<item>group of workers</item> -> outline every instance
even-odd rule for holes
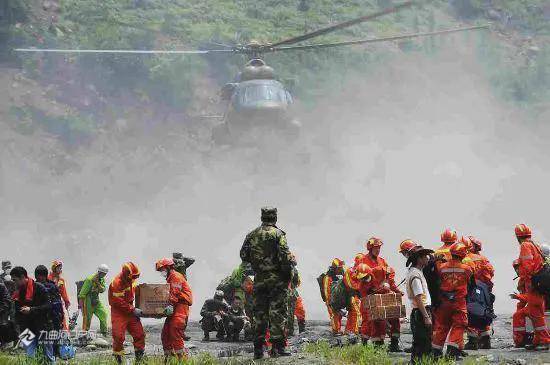
[[[367,300],[368,295],[376,294],[395,293],[402,296],[407,295],[412,309],[410,319],[413,336],[412,346],[409,350],[413,364],[426,356],[442,357],[445,343],[447,345],[446,356],[457,359],[467,355],[464,350],[491,349],[491,323],[495,317],[493,309],[494,297],[492,293],[494,269],[489,260],[481,254],[482,242],[474,236],[464,236],[459,239],[455,230],[447,229],[441,234],[442,246],[434,250],[428,249],[409,239],[401,242],[399,252],[405,257],[408,275],[399,286],[395,281],[395,272],[380,255],[382,240],[374,236],[366,242],[367,252],[355,255],[353,266],[349,267],[339,258],[333,259],[327,271],[318,278],[322,299],[326,303],[333,335],[341,335],[342,317],[347,316],[344,334],[360,334],[363,343],[370,341],[376,346],[382,346],[387,332],[391,337],[389,351],[399,352],[400,320],[396,318],[371,320]],[[531,229],[524,224],[518,224],[514,230],[520,246],[519,258],[513,264],[519,277],[518,293],[510,295],[519,301],[513,320],[513,335],[515,346],[533,350],[548,350],[550,339],[545,322],[545,313],[547,293],[536,288],[534,282],[547,279],[540,279],[542,273],[546,271],[545,262],[548,253],[540,246],[533,242]],[[526,318],[531,320],[534,334],[527,334]],[[467,332],[468,343],[464,345],[464,336]],[[398,288],[405,283],[405,293]]]
[[[366,242],[366,252],[357,254],[351,266],[346,266],[342,259],[334,258],[327,271],[318,277],[322,299],[326,303],[333,335],[348,334],[350,339],[360,337],[363,344],[384,345],[386,334],[390,336],[389,351],[400,352],[401,313],[382,319],[373,315],[370,295],[394,293],[398,297],[407,295],[412,309],[410,319],[413,341],[410,350],[412,364],[426,357],[442,357],[445,344],[447,356],[457,360],[466,355],[464,350],[491,349],[491,323],[494,318],[493,267],[487,258],[481,254],[483,242],[472,236],[458,236],[455,230],[447,229],[441,235],[442,246],[434,250],[427,249],[409,238],[400,243],[399,252],[406,258],[407,276],[400,284],[396,284],[395,271],[380,255],[383,241],[374,236]],[[261,210],[261,225],[247,235],[240,251],[241,264],[217,286],[214,297],[205,301],[201,311],[204,341],[210,341],[210,332],[215,331],[218,340],[239,341],[242,330],[245,339],[254,341],[254,359],[263,358],[265,347],[270,345],[270,357],[289,356],[286,339],[294,333],[294,320],[296,316],[300,333],[305,330],[305,311],[297,289],[300,283],[296,259],[288,247],[285,233],[276,226],[277,208],[266,207]],[[60,355],[61,340],[44,341],[41,334],[53,331],[68,331],[74,319],[69,318],[70,302],[63,274],[63,263],[55,259],[49,271],[43,264],[36,267],[33,279],[22,266],[12,268],[10,262],[3,262],[0,277],[0,345],[17,339],[28,330],[34,335],[25,347],[28,355],[34,356],[38,347],[50,362]],[[513,317],[513,338],[516,346],[534,350],[548,350],[550,338],[545,322],[546,294],[539,283],[548,279],[542,273],[547,269],[545,248],[533,243],[531,229],[523,223],[514,228],[520,247],[520,255],[513,265],[519,277],[518,292],[510,296],[519,301]],[[176,252],[172,257],[157,261],[155,267],[169,285],[169,300],[162,314],[165,320],[161,338],[166,360],[186,358],[185,340],[189,339],[185,333],[193,296],[187,281],[186,270],[195,261]],[[125,337],[127,332],[131,335],[137,363],[143,358],[145,349],[145,333],[140,319],[144,314],[135,304],[136,285],[141,273],[135,262],[126,262],[108,287],[113,353],[118,363],[123,362]],[[101,333],[107,334],[107,312],[99,297],[107,290],[106,279],[109,270],[106,265],[100,265],[95,273],[78,284],[78,306],[83,315],[83,330],[88,332],[93,315],[99,319]],[[527,319],[532,323],[532,333],[527,332]],[[342,331],[342,322],[344,317],[348,318]],[[468,343],[464,344],[464,334],[468,336]]]

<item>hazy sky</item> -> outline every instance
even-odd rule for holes
[[[484,252],[496,267],[495,288],[497,313],[512,313],[516,304],[506,296],[516,288],[511,262],[519,253],[513,230],[515,223],[526,222],[534,227],[535,239],[544,243],[548,205],[548,125],[529,120],[519,111],[495,98],[473,51],[473,42],[451,48],[432,60],[418,55],[404,55],[378,68],[370,76],[354,75],[341,93],[321,99],[315,112],[303,116],[305,138],[295,146],[273,143],[270,154],[252,150],[215,150],[210,153],[200,152],[194,139],[172,133],[163,126],[140,136],[102,136],[91,146],[75,151],[71,159],[80,166],[63,175],[53,174],[50,168],[54,157],[48,155],[50,147],[32,143],[4,145],[1,150],[0,191],[0,255],[32,270],[39,263],[49,264],[54,257],[64,259],[67,279],[72,282],[92,273],[103,261],[112,268],[111,279],[125,260],[133,260],[143,269],[142,281],[161,282],[161,277],[154,270],[154,261],[177,250],[198,259],[188,272],[195,299],[191,317],[196,319],[204,298],[212,295],[218,282],[240,262],[238,252],[246,233],[259,224],[259,208],[265,204],[279,207],[281,228],[286,231],[291,250],[297,254],[303,284],[301,290],[309,318],[327,318],[315,279],[335,256],[351,263],[355,254],[364,250],[363,242],[374,234],[385,241],[381,254],[398,272],[398,281],[405,275],[404,260],[397,252],[400,241],[410,237],[429,247],[439,246],[439,234],[447,226],[456,228],[460,234],[474,234],[484,242]]]

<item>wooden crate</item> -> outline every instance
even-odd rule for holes
[[[136,289],[136,307],[142,310],[143,314],[143,317],[162,317],[164,309],[169,305],[169,284],[140,284]]]
[[[404,304],[399,306],[388,306],[374,307],[369,309],[369,320],[376,320],[395,319],[402,318],[406,317],[406,310]]]
[[[366,297],[366,304],[368,308],[372,308],[390,306],[399,306],[403,305],[402,300],[402,296],[397,293],[389,293],[385,294],[371,294]]]

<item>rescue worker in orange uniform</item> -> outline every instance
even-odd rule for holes
[[[518,293],[516,297],[518,301],[513,318],[516,318],[513,324],[513,339],[516,348],[523,348],[527,345],[531,345],[533,338],[533,332],[527,332],[526,321],[527,316],[524,309],[527,305],[526,285],[523,279],[519,277],[519,261],[517,258],[513,263],[513,267],[519,279],[517,287]]]
[[[485,284],[491,291],[493,287],[494,268],[487,258],[480,253],[482,248],[482,242],[473,236],[466,237],[462,237],[460,241],[468,247],[468,253],[463,262],[470,265],[474,271],[474,277],[476,281]],[[491,333],[491,326],[490,325],[478,328],[471,326],[468,327],[468,342],[465,346],[465,350],[491,349],[491,343],[490,337]]]
[[[528,303],[525,307],[515,313],[513,317],[513,328],[521,328],[522,318],[529,317],[533,323],[534,333],[533,344],[524,346],[526,349],[535,350],[548,350],[550,342],[550,336],[545,321],[545,297],[534,289],[532,285],[532,276],[540,271],[544,265],[544,261],[542,253],[540,249],[531,239],[532,233],[530,228],[524,224],[518,224],[515,228],[515,233],[520,246],[520,253],[518,261],[518,268],[520,279],[522,279],[525,286],[526,293],[520,297],[518,294],[510,294],[512,299],[524,300]],[[519,330],[516,338],[520,338]],[[517,346],[521,342],[516,342]]]
[[[441,234],[441,242],[444,244],[437,249],[436,248],[434,255],[436,261],[440,262],[451,261],[450,246],[458,241],[458,236],[456,230],[450,228],[446,228]]]
[[[303,333],[305,331],[306,317],[306,313],[305,308],[302,297],[300,294],[296,299],[296,304],[294,314],[297,319],[298,326],[299,330],[299,333]]]
[[[389,275],[392,271],[387,263],[383,258],[379,256],[383,242],[380,238],[372,237],[366,242],[367,253],[358,258],[359,255],[356,256],[356,260],[367,265],[372,269],[379,267],[383,267],[388,275],[385,279],[389,287],[389,291],[404,295],[395,283],[395,271],[393,271],[393,275]],[[389,348],[390,352],[402,352],[399,347],[400,329],[400,324],[399,320],[390,320],[391,332],[391,342]],[[373,333],[371,333],[371,340],[376,345],[383,345],[385,334],[385,320],[384,323],[384,333],[381,333],[382,329],[382,325],[373,323],[368,326],[373,329]],[[378,331],[374,329],[378,327]]]
[[[57,286],[63,302],[64,303],[63,322],[63,330],[69,330],[68,321],[68,310],[70,306],[70,300],[67,292],[65,279],[61,276],[62,274],[63,262],[60,260],[55,260],[52,262],[51,271],[49,275],[48,274],[48,279],[54,282]]]
[[[189,307],[193,304],[192,292],[184,276],[180,273],[174,270],[174,261],[170,258],[164,258],[156,262],[156,270],[160,272],[170,286],[169,300],[170,304],[166,307],[164,313],[167,317],[164,324],[161,336],[164,352],[166,359],[172,356],[179,360],[187,358],[187,352],[184,345],[184,332],[189,316]]]
[[[343,276],[341,280],[341,285],[343,285],[347,312],[347,319],[345,329],[345,334],[350,335],[357,335],[359,332],[359,324],[361,321],[359,291],[359,280],[357,279],[355,269],[344,266],[342,269],[343,271]],[[334,323],[335,322],[340,324],[344,315],[343,311],[338,311],[331,308]],[[330,292],[331,297],[336,294]]]
[[[366,303],[366,297],[372,293],[372,289],[374,281],[373,276],[373,271],[368,265],[364,264],[360,264],[355,268],[356,276],[359,281],[359,289],[358,289],[360,297],[360,311],[362,320],[360,330],[361,339],[363,344],[367,346],[370,335],[369,318],[368,307]]]
[[[136,281],[140,275],[139,267],[132,262],[128,262],[123,265],[120,273],[114,278],[109,287],[108,292],[108,297],[111,308],[111,315],[113,346],[113,353],[117,362],[121,365],[124,354],[124,345],[126,330],[132,335],[136,362],[140,362],[143,359],[145,346],[145,334],[139,317],[142,315],[142,311],[134,306]]]
[[[467,308],[466,299],[469,287],[474,284],[473,271],[470,265],[462,263],[467,254],[467,247],[462,243],[458,242],[453,244],[449,247],[450,260],[441,263],[437,269],[439,275],[441,279],[440,304],[436,311],[433,337],[432,342],[432,350],[435,358],[443,356],[443,348],[448,335],[447,350],[446,356],[458,360],[462,355],[464,333],[468,324]]]
[[[326,305],[329,316],[332,332],[332,334],[336,336],[341,335],[341,323],[342,315],[335,315],[335,314],[330,305],[331,291],[332,283],[343,278],[344,268],[345,262],[338,258],[334,258],[331,263],[326,273],[321,274],[321,275],[318,279],[320,285],[321,291],[321,296]]]

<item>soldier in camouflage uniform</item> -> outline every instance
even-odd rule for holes
[[[276,208],[266,207],[261,210],[262,225],[247,235],[240,252],[241,259],[246,262],[250,262],[255,273],[254,284],[254,318],[256,330],[256,337],[254,341],[254,358],[259,359],[263,357],[263,346],[265,342],[266,331],[269,327],[270,337],[272,348],[270,355],[274,357],[291,355],[285,350],[286,336],[285,331],[288,314],[288,290],[292,272],[290,253],[287,244],[285,233],[276,227],[277,215]]]
[[[187,280],[187,276],[186,271],[195,261],[195,259],[183,256],[182,253],[176,252],[173,253],[174,268],[176,271],[183,275],[186,280]]]

